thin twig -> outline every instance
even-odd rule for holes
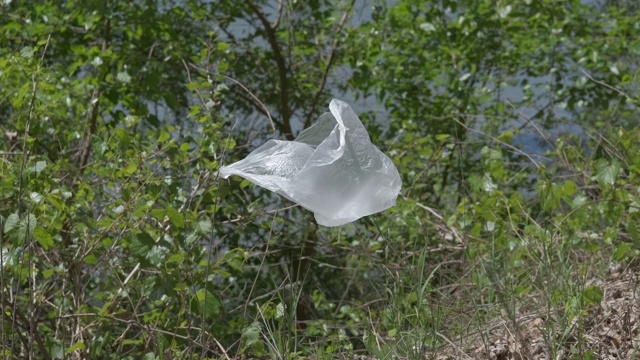
[[[334,34],[334,41],[327,62],[327,64],[323,72],[321,82],[318,90],[315,95],[306,119],[304,125],[305,128],[310,126],[314,113],[325,86],[328,78],[328,74],[333,63],[334,58],[336,53],[339,42],[339,35],[343,28],[345,24],[349,14],[353,8],[355,4],[355,0],[352,0],[351,4],[343,14]]]
[[[284,0],[279,0],[276,14],[276,18],[273,23],[272,22],[271,28],[275,30],[279,25],[282,13]]]
[[[443,216],[439,214],[433,209],[418,202],[416,202],[416,205],[421,208],[432,214],[434,216],[439,220],[443,220]]]
[[[519,111],[516,107],[509,99],[505,99],[505,102],[513,109],[518,112],[519,117],[523,119],[525,124],[521,125],[520,129],[524,128],[525,126],[530,125],[547,144],[552,148],[554,148],[554,144],[538,125],[532,120],[541,115],[542,113],[549,105],[546,105],[530,118],[526,116]]]
[[[597,80],[594,78],[588,73],[583,69],[580,71],[592,81],[613,91],[616,92],[621,95],[626,97],[627,98],[631,98],[626,93],[604,82]]]
[[[289,90],[288,67],[286,59],[283,55],[279,44],[277,38],[275,30],[268,21],[265,16],[251,0],[244,0],[254,14],[256,15],[263,26],[267,40],[273,52],[274,59],[277,67],[278,73],[280,92],[280,113],[282,117],[282,126],[280,130],[283,132],[287,139],[292,140],[294,139],[290,123],[292,112],[289,106]]]
[[[530,155],[523,151],[495,137],[476,129],[470,127],[454,117],[453,120],[462,126],[467,130],[487,137],[493,140],[498,143],[499,143],[513,151],[513,152],[518,154],[524,156],[529,159],[534,166],[539,169],[540,166]]]
[[[267,107],[260,101],[258,97],[251,92],[248,88],[239,81],[231,77],[224,75],[223,76],[224,78],[228,80],[233,82],[238,85],[250,95],[260,106],[264,109],[265,113],[269,119],[272,129],[275,133],[276,127],[274,122]]]
[[[181,59],[187,73],[187,77],[190,83],[193,82],[191,77],[191,73],[190,72],[189,67],[184,59]],[[200,93],[200,91],[196,89],[196,93],[198,96],[202,104],[206,104],[205,103],[204,99]]]
[[[454,343],[442,334],[440,332],[436,332],[436,336],[437,335],[450,345],[465,358],[467,359],[471,359],[473,358],[468,355]]]
[[[269,246],[275,223],[276,223],[277,212],[274,212],[272,222],[267,239],[265,252],[263,257],[262,257],[260,265],[255,277],[252,285],[249,292],[247,299],[250,299],[252,295],[258,280],[261,274],[261,270],[264,264],[266,258],[269,251]],[[247,313],[247,308],[250,303],[246,302],[244,312]]]
[[[270,122],[273,131],[276,132],[276,123],[270,114],[269,110],[263,102],[250,90],[242,83],[238,80],[229,76],[221,74],[225,79],[230,81],[236,84],[242,88],[245,92],[249,94],[254,101],[263,109],[263,113],[267,116]],[[208,70],[202,68],[192,63],[189,63],[189,66],[194,69],[205,73],[210,74]],[[277,124],[280,125],[280,123]]]
[[[90,103],[91,109],[89,121],[89,128],[86,134],[86,138],[84,146],[80,149],[78,168],[80,172],[79,176],[83,172],[87,165],[89,156],[91,151],[92,138],[97,129],[97,120],[99,113],[99,104],[103,90],[99,89],[93,92]],[[109,48],[110,42],[111,22],[109,18],[105,18],[105,27],[103,35],[102,50],[105,51]]]

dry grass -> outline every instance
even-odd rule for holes
[[[473,334],[457,339],[435,353],[425,354],[425,358],[442,360],[466,358],[475,359],[532,359],[541,360],[578,358],[583,359],[634,359],[640,357],[638,350],[640,346],[640,300],[636,291],[640,278],[640,269],[618,269],[610,272],[605,279],[590,279],[587,285],[595,285],[603,290],[603,298],[599,305],[590,306],[582,315],[574,318],[568,328],[560,327],[546,309],[517,314],[515,329],[512,321],[506,317],[498,318],[486,328],[483,334]]]

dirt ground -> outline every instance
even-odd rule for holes
[[[553,316],[532,312],[518,315],[516,325],[511,321],[499,320],[483,334],[455,340],[446,339],[450,345],[437,353],[426,354],[425,358],[441,360],[450,359],[487,359],[498,360],[525,359],[544,360],[583,359],[640,359],[640,300],[636,290],[640,279],[638,271],[622,270],[611,271],[606,279],[593,280],[588,286],[594,285],[602,289],[602,302],[589,307],[587,311],[567,326],[562,327],[555,324]]]

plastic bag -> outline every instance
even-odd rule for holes
[[[390,159],[371,143],[368,133],[356,114],[346,102],[335,99],[330,102],[330,113],[322,114],[316,124],[302,131],[294,141],[270,140],[255,150],[242,160],[220,169],[220,175],[224,178],[234,175],[238,175],[260,186],[280,194],[314,213],[317,223],[324,226],[339,226],[387,209],[394,205],[401,186],[401,180],[396,168]]]

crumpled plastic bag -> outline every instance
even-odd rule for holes
[[[220,169],[220,175],[224,178],[234,175],[238,175],[260,186],[280,194],[314,213],[317,223],[324,226],[339,226],[387,209],[395,205],[396,198],[401,188],[401,180],[396,168],[390,159],[371,143],[368,133],[356,114],[346,102],[335,99],[330,102],[330,113],[322,114],[316,124],[304,130],[292,141],[270,140],[255,150],[242,160]]]

